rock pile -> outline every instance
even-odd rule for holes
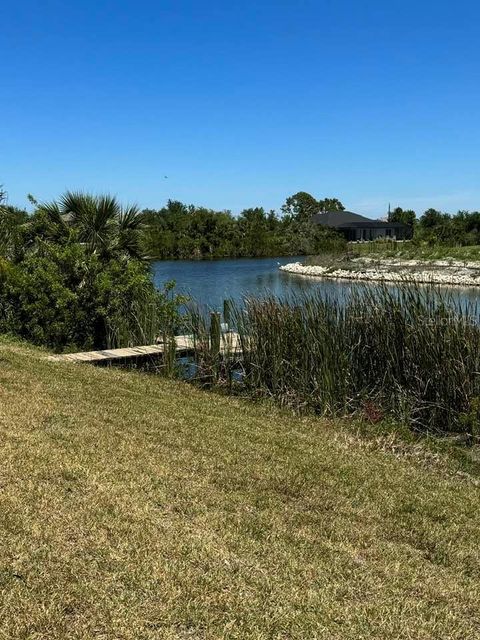
[[[356,281],[407,282],[430,284],[451,285],[469,287],[480,285],[480,269],[464,268],[457,268],[454,272],[450,272],[436,264],[437,269],[411,270],[411,265],[403,265],[396,270],[383,270],[380,264],[375,268],[357,266],[354,270],[330,267],[310,266],[297,262],[281,266],[280,269],[287,272],[303,275],[326,278],[341,279]]]

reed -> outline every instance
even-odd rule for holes
[[[475,440],[480,433],[480,330],[477,305],[469,303],[461,304],[433,289],[408,286],[395,288],[365,286],[355,287],[346,299],[334,299],[317,295],[285,298],[248,298],[242,306],[229,305],[231,322],[239,333],[242,348],[243,392],[254,397],[268,397],[297,411],[308,411],[331,416],[360,414],[374,421],[389,417],[408,424],[415,430],[430,433],[461,432]],[[201,345],[197,357],[213,368],[214,361],[206,324],[197,319],[196,344]],[[229,353],[223,355],[223,370],[229,370]]]

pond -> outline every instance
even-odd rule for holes
[[[177,292],[186,294],[203,305],[213,310],[221,310],[225,299],[240,301],[247,295],[264,296],[269,294],[281,297],[291,294],[308,293],[320,293],[324,296],[345,298],[353,288],[365,287],[365,285],[346,281],[315,278],[280,271],[279,266],[290,262],[305,261],[305,257],[277,257],[273,258],[252,258],[205,261],[157,261],[152,264],[154,282],[160,289],[168,280],[176,280]],[[475,302],[479,299],[477,290],[472,288],[448,288],[447,290],[452,297],[463,302]]]
[[[154,282],[160,289],[168,280],[175,280],[177,292],[188,295],[196,301],[214,310],[221,310],[224,299],[232,299],[239,302],[247,295],[261,296],[270,295],[281,297],[291,294],[306,293],[316,291],[336,296],[342,292],[346,292],[356,285],[348,282],[310,278],[280,271],[279,266],[293,262],[306,260],[302,255],[295,257],[251,258],[204,261],[157,261],[152,264]]]

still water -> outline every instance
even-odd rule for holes
[[[256,259],[249,258],[208,261],[159,261],[152,264],[154,281],[160,289],[166,281],[175,280],[177,285],[177,292],[186,294],[198,302],[214,310],[221,310],[224,298],[240,301],[247,295],[265,296],[269,294],[281,297],[291,294],[317,292],[330,297],[345,298],[352,289],[366,285],[337,280],[329,280],[286,273],[279,270],[279,266],[290,262],[303,261],[304,257],[279,257]],[[471,288],[447,288],[448,295],[462,303],[477,302],[479,298],[478,290]]]
[[[213,309],[221,310],[224,299],[233,299],[240,302],[246,295],[264,296],[270,294],[281,297],[292,293],[307,292],[315,289],[335,293],[342,285],[337,282],[305,277],[280,271],[279,266],[290,262],[303,261],[303,257],[253,258],[206,261],[159,261],[152,264],[154,283],[160,288],[166,281],[175,280],[177,293],[188,294],[193,299]],[[346,287],[352,286],[345,282]]]

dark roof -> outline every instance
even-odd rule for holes
[[[388,222],[380,220],[373,220],[349,211],[328,211],[315,214],[311,217],[313,222],[324,226],[335,228],[347,228],[351,227],[360,228],[402,228],[407,226],[402,223],[394,222]]]

